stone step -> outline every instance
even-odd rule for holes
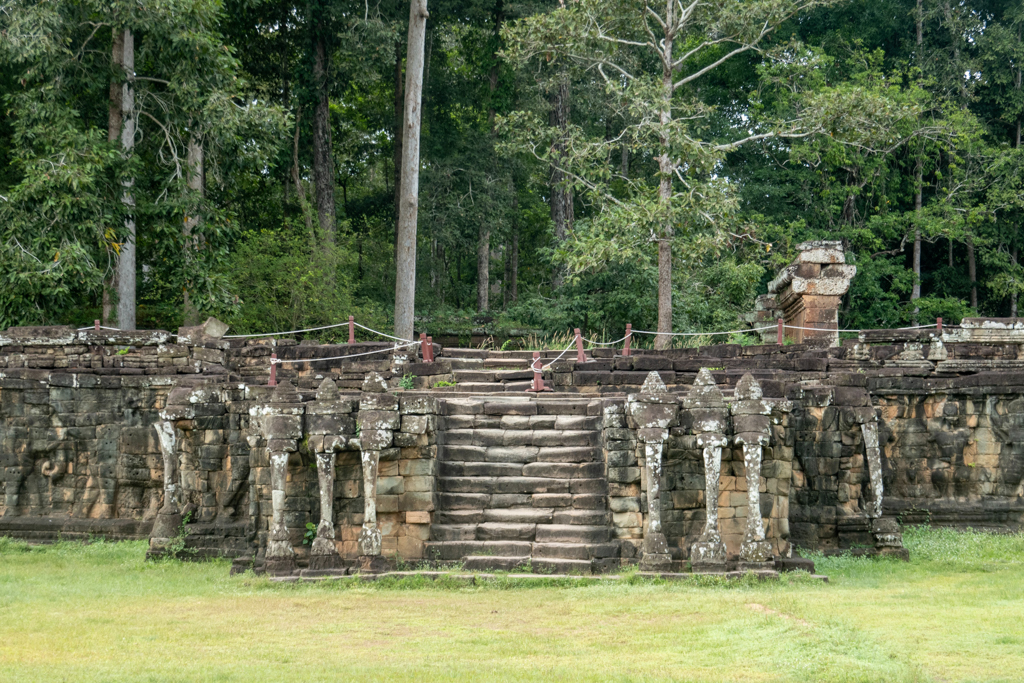
[[[460,384],[482,382],[490,383],[495,381],[495,373],[481,370],[463,370],[453,370],[453,374],[456,382]]]
[[[476,526],[476,540],[485,541],[499,541],[503,540],[516,541],[534,541],[537,524],[486,522]]]
[[[440,455],[441,462],[469,462],[514,463],[522,464],[536,462],[559,463],[594,463],[601,464],[602,454],[599,447],[544,447],[528,446],[506,447],[487,447],[469,444],[445,444]]]
[[[518,370],[523,368],[528,369],[532,358],[497,358],[489,357],[483,361],[483,367],[494,369],[514,368]]]
[[[522,475],[529,477],[542,477],[571,479],[594,478],[603,476],[604,468],[602,463],[588,463],[584,464],[574,463],[530,462],[524,465],[522,469]]]
[[[533,378],[533,372],[528,368],[524,367],[523,369],[508,370],[502,369],[494,370],[494,376],[496,381],[509,382],[514,382],[526,380],[530,382]]]
[[[441,477],[470,477],[479,476],[488,477],[511,476],[523,476],[524,465],[519,463],[461,462],[452,462],[442,461],[439,467],[439,473]]]
[[[617,543],[586,544],[576,543],[537,543],[533,544],[532,554],[534,558],[552,558],[586,560],[598,558],[617,557],[620,551]]]
[[[476,524],[451,525],[445,524],[432,524],[430,531],[432,541],[471,541],[478,540],[476,537]]]
[[[442,542],[428,542],[424,544],[425,557],[429,560],[456,561],[465,557],[480,556],[521,557],[528,560],[531,552],[532,544],[527,541],[444,541]]]
[[[531,558],[530,565],[533,573],[542,574],[570,574],[589,575],[594,573],[591,560],[566,559],[558,558]]]
[[[482,511],[482,516],[485,521],[489,522],[512,523],[551,524],[555,518],[555,512],[553,508],[538,508],[522,507],[520,508],[504,508],[490,509]]]
[[[505,391],[505,385],[494,382],[465,382],[457,381],[457,391],[473,393],[500,393]]]
[[[453,359],[444,359],[449,364],[453,371],[459,369],[478,369],[483,367],[482,365],[483,361],[479,359],[451,358]]]
[[[470,358],[484,360],[488,358],[491,353],[485,349],[478,349],[454,347],[445,347],[442,352],[442,357],[459,358]]]
[[[471,429],[448,429],[443,433],[444,442],[449,445],[510,446],[581,447],[598,447],[600,443],[600,432],[596,430],[520,429],[493,429],[473,428]]]
[[[526,391],[532,388],[532,380],[530,381],[512,381],[503,383],[503,386],[506,393],[511,393],[515,394]]]
[[[609,523],[607,510],[598,509],[566,509],[552,512],[552,524],[563,525],[605,526]]]
[[[569,493],[573,481],[566,479],[558,479],[534,477],[513,476],[491,477],[469,477],[442,477],[438,479],[438,490],[447,493],[475,493],[490,494],[513,493]],[[578,491],[582,493],[589,493],[593,491]]]
[[[541,543],[579,543],[588,544],[605,543],[609,541],[609,529],[605,526],[571,525],[553,525],[538,525],[536,529],[536,542]]]
[[[486,521],[484,509],[456,509],[454,510],[439,510],[434,513],[435,525],[457,525],[478,524]]]
[[[462,558],[464,569],[468,571],[481,571],[485,572],[494,571],[522,571],[531,566],[529,557],[515,556],[504,557],[500,556],[467,556]]]

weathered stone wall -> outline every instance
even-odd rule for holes
[[[269,354],[302,362],[278,365],[278,379],[294,380],[301,417],[289,439],[283,509],[287,539],[304,560],[306,525],[321,521],[317,454],[334,452],[333,511],[337,552],[346,560],[359,556],[366,509],[363,435],[370,421],[379,420],[380,451],[374,498],[383,554],[419,559],[435,518],[438,452],[446,431],[444,401],[468,385],[434,390],[439,377],[465,382],[463,372],[474,372],[474,391],[521,393],[531,374],[524,353],[434,349],[440,356],[434,364],[382,354],[383,360],[339,360],[332,357],[390,348],[381,344],[332,345],[231,341],[180,331],[176,340],[166,332],[112,333],[54,328],[22,328],[0,334],[0,531],[34,538],[102,534],[116,538],[146,537],[166,497],[165,464],[154,424],[171,423],[175,437],[174,497],[189,521],[189,544],[200,554],[250,554],[266,548],[273,513],[271,450],[253,410],[270,401]],[[602,403],[600,432],[611,530],[625,560],[639,558],[650,517],[645,459],[650,435],[639,437],[626,412],[626,394],[639,391],[650,371],[656,370],[679,407],[677,421],[666,427],[659,492],[660,521],[674,557],[686,557],[706,522],[706,467],[685,401],[700,369],[708,369],[729,407],[739,378],[749,372],[772,402],[770,435],[763,449],[759,500],[768,540],[777,554],[790,542],[804,547],[839,548],[872,544],[870,507],[875,502],[864,425],[876,422],[881,451],[882,513],[907,521],[1008,528],[1024,523],[1024,322],[967,319],[962,326],[919,330],[868,331],[838,347],[725,345],[618,356],[611,350],[588,351],[589,363],[562,359],[544,372],[546,383],[562,395],[592,395]],[[746,538],[747,490],[744,453],[731,426],[721,456],[718,505],[722,543],[735,555]],[[361,391],[370,373],[380,374],[391,403],[370,406]],[[342,392],[338,399],[319,400],[316,393],[326,377]],[[398,392],[397,381],[406,374],[431,391]]]

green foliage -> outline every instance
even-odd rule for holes
[[[311,545],[317,536],[317,525],[311,522],[306,522],[305,529],[303,536],[303,545]]]
[[[411,374],[405,373],[398,383],[400,388],[404,390],[411,390],[415,388],[414,381],[416,376]]]

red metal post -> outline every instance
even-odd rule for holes
[[[421,332],[420,337],[420,343],[421,357],[424,362],[432,362],[432,357],[431,350],[428,345],[427,341],[427,337],[425,332]]]
[[[97,332],[101,331],[100,330],[100,323],[101,321],[97,319],[98,320],[94,320],[94,330]]]
[[[782,318],[778,319],[777,344],[782,346],[784,342],[784,322]]]
[[[942,319],[943,318],[939,317],[936,319],[937,325],[937,330],[940,335],[942,334]]]
[[[349,336],[348,343],[351,344],[355,343],[355,337],[354,316],[349,316],[349,320],[348,324],[349,330]]]
[[[543,392],[545,390],[540,361],[540,351],[534,351],[531,366],[534,374],[532,387],[528,391],[539,392]]]
[[[277,357],[275,352],[271,354],[270,376],[269,380],[268,385],[273,387],[277,385],[276,378],[276,364]]]
[[[434,362],[435,359],[433,347],[432,336],[426,336],[427,342],[427,347],[429,351],[430,358],[430,362]]]
[[[576,327],[574,331],[575,335],[575,341],[577,352],[577,362],[582,363],[586,362],[585,354],[583,348],[583,342],[580,329]]]
[[[626,324],[626,334],[624,342],[624,346],[622,355],[627,357],[630,355],[630,351],[632,331],[631,324]]]

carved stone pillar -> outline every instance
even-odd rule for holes
[[[334,382],[326,377],[319,386],[315,401],[306,406],[306,430],[309,447],[316,455],[320,500],[320,519],[310,553],[309,571],[327,571],[337,569],[343,565],[335,544],[335,530],[333,509],[336,455],[335,450],[340,430],[339,401],[340,395]]]
[[[287,467],[290,456],[298,450],[298,443],[302,436],[304,406],[297,391],[288,380],[284,380],[274,390],[268,403],[258,408],[262,412],[260,423],[270,456],[271,471],[272,519],[266,554],[266,571],[272,574],[290,574],[296,570],[295,555],[285,521],[285,510]]]
[[[728,442],[725,435],[728,417],[728,409],[710,371],[702,367],[696,378],[690,393],[684,400],[684,407],[690,410],[693,418],[693,427],[698,447],[702,447],[705,470],[705,491],[706,519],[703,531],[697,542],[691,546],[690,558],[694,571],[724,571],[726,559],[726,549],[720,534],[718,514],[718,504],[721,470],[721,450]]]
[[[742,446],[748,498],[747,511],[747,527],[740,555],[740,569],[772,569],[774,565],[771,545],[765,538],[765,532],[760,507],[760,481],[763,447],[769,444],[771,404],[764,400],[761,388],[752,375],[746,374],[738,382],[735,391],[735,399],[730,408],[733,422],[734,444]]]
[[[166,554],[173,538],[180,533],[182,522],[179,486],[179,454],[178,449],[182,434],[174,423],[179,420],[190,420],[194,418],[194,407],[190,400],[191,392],[188,388],[176,388],[170,392],[165,407],[160,412],[161,421],[154,423],[163,462],[163,500],[153,525],[147,557],[158,557]]]
[[[671,567],[671,559],[666,538],[662,529],[660,496],[663,448],[668,435],[668,427],[676,421],[678,412],[676,400],[669,392],[657,372],[652,371],[647,377],[640,394],[627,397],[627,409],[632,425],[636,428],[638,441],[644,445],[647,497],[647,523],[644,533],[643,552],[640,562],[640,568],[645,571],[668,571]]]
[[[893,555],[909,560],[909,552],[904,548],[900,528],[896,518],[882,518],[883,488],[881,455],[878,432],[877,415],[861,424],[872,497],[866,504],[867,513],[872,525],[872,533],[877,551],[883,555]]]
[[[358,419],[363,475],[364,519],[358,542],[360,553],[360,568],[370,571],[383,569],[386,564],[381,557],[382,536],[377,522],[376,507],[377,475],[382,451],[391,447],[393,442],[393,431],[399,427],[398,397],[386,392],[386,382],[376,373],[370,373],[364,381],[362,394],[360,398]]]

